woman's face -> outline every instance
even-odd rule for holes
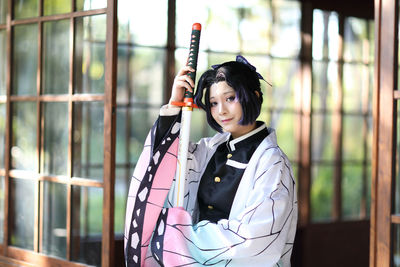
[[[230,132],[233,138],[239,137],[251,131],[255,128],[255,122],[251,124],[247,125],[240,125],[239,122],[241,120],[243,112],[242,107],[236,96],[236,93],[233,88],[228,85],[225,80],[214,84],[210,88],[210,98],[211,114],[214,119],[222,128],[226,132]]]

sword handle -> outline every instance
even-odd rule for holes
[[[199,49],[200,38],[201,28],[201,24],[199,23],[194,23],[192,27],[190,46],[189,54],[188,58],[187,65],[191,67],[196,71],[192,72],[189,72],[187,75],[195,82],[197,66],[197,62]],[[193,92],[188,91],[190,90],[185,90],[184,98],[184,102],[189,104],[191,107],[193,104]]]

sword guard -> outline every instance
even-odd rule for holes
[[[172,100],[171,105],[183,107],[187,107],[198,108],[198,107],[194,102],[192,98],[185,98],[183,102],[173,101]]]

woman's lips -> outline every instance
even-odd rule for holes
[[[233,119],[224,119],[226,120],[221,120],[222,123],[226,123],[232,120]]]

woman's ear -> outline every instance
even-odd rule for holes
[[[259,99],[260,96],[260,93],[257,91],[255,91],[255,93]]]

